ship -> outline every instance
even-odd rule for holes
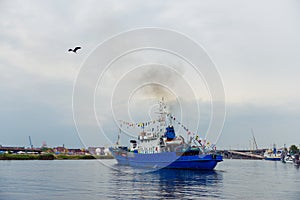
[[[170,169],[181,169],[204,170],[213,170],[219,162],[224,161],[221,155],[217,153],[215,145],[209,145],[200,140],[198,136],[190,136],[189,141],[185,141],[184,137],[180,135],[176,136],[174,125],[173,127],[174,118],[171,113],[167,112],[167,106],[163,98],[159,103],[158,119],[154,121],[157,123],[156,129],[153,128],[149,130],[145,131],[143,123],[137,125],[143,128],[136,139],[130,139],[130,146],[123,146],[119,145],[120,133],[118,136],[118,140],[115,146],[109,148],[113,156],[120,165],[126,165],[136,167],[159,169],[165,168]]]
[[[278,150],[277,151],[276,146],[274,143],[273,150],[271,149],[266,150],[264,154],[264,159],[267,160],[274,161],[278,161],[282,160],[282,155],[283,157],[282,150]]]

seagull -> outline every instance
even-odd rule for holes
[[[77,49],[78,50],[82,48],[78,46],[78,47],[73,48],[75,49],[70,49],[67,51],[77,53]]]

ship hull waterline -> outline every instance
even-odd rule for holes
[[[279,157],[266,157],[263,159],[270,161],[281,161],[281,158]]]
[[[223,161],[222,156],[213,154],[209,154],[188,156],[179,156],[174,152],[168,152],[149,154],[142,154],[130,152],[116,152],[112,150],[111,151],[114,157],[120,165],[125,165],[135,167],[149,168],[158,169],[164,168],[173,169],[183,169],[206,170],[212,170],[216,167],[217,163]]]

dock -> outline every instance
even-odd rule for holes
[[[0,146],[0,152],[5,152],[18,153],[22,152],[23,153],[28,153],[39,154],[43,151],[41,149],[37,148],[33,148],[17,147],[6,147]]]
[[[265,149],[261,149],[257,150],[225,150],[219,151],[225,159],[253,159],[260,160],[264,159],[263,153],[265,152]]]

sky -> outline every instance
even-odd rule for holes
[[[300,78],[300,22],[300,4],[297,0],[278,1],[280,0],[248,1],[233,0],[223,1],[64,1],[53,0],[39,1],[18,1],[0,0],[0,103],[1,145],[29,146],[28,135],[32,138],[33,145],[39,147],[44,141],[49,146],[61,146],[74,147],[111,145],[101,134],[96,137],[85,133],[95,132],[95,123],[90,123],[95,116],[86,116],[84,107],[77,108],[75,118],[81,114],[84,128],[75,125],[72,106],[74,98],[73,89],[85,66],[93,59],[107,54],[100,51],[104,43],[114,36],[127,31],[149,27],[155,27],[185,35],[200,45],[206,53],[201,54],[203,59],[210,58],[219,75],[224,88],[226,114],[223,128],[217,144],[219,148],[251,148],[252,128],[259,148],[267,148],[275,144],[280,147],[284,145],[300,144],[299,124],[300,120]],[[127,90],[142,86],[141,80],[149,78],[149,74],[161,81],[161,75],[168,72],[170,66],[175,69],[171,73],[183,82],[172,83],[171,78],[163,93],[169,97],[183,100],[184,122],[196,131],[195,122],[200,118],[200,124],[197,131],[202,133],[208,130],[211,106],[210,91],[205,91],[205,79],[195,77],[187,63],[167,53],[148,50],[141,53],[128,55],[112,65],[100,82],[101,87],[96,88],[95,102],[96,116],[102,123],[103,131],[113,133],[118,132],[110,117],[106,117],[110,102],[118,117],[124,116],[120,104],[128,101],[127,108],[132,108],[131,114],[134,121],[145,120],[141,113],[152,110],[155,106],[152,99],[157,96],[151,88],[142,87],[133,93]],[[186,97],[196,91],[196,101],[200,102],[201,118],[194,112],[192,103]],[[135,66],[142,65],[146,60],[148,65],[140,68],[143,72],[129,75],[122,79],[122,72],[127,73]],[[83,47],[76,55],[66,51],[78,45]],[[110,52],[117,51],[122,47],[113,45],[105,49]],[[158,69],[148,63],[154,60],[163,65]],[[173,40],[175,46],[186,45],[181,41]],[[134,43],[134,38],[129,37],[126,46]],[[110,93],[117,84],[116,94]],[[86,88],[95,89],[95,85],[90,87],[87,83]],[[141,97],[152,100],[142,102]],[[85,103],[84,93],[80,94]],[[131,102],[127,98],[132,93]],[[112,140],[116,135],[110,134]],[[184,84],[192,86],[184,88]]]

